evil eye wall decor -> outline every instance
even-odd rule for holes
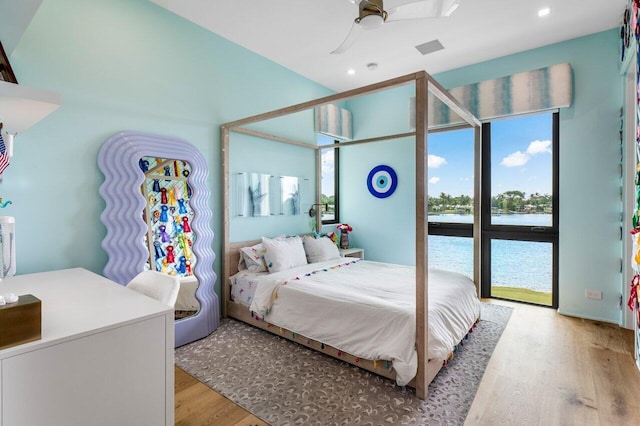
[[[392,195],[397,188],[398,180],[397,175],[393,169],[386,165],[378,165],[371,170],[367,178],[367,187],[369,191],[374,197],[381,198],[386,198]]]

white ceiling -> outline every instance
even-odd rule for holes
[[[433,74],[613,28],[620,25],[627,0],[463,0],[459,8],[449,17],[386,23],[380,28],[365,32],[350,49],[339,55],[329,54],[344,41],[358,12],[357,6],[346,0],[150,0],[161,6],[217,34],[335,91],[343,91],[421,70]],[[445,49],[423,56],[413,46],[438,39]],[[551,15],[539,19],[537,12],[544,7],[551,8]],[[370,72],[365,65],[372,62],[379,64],[376,70]],[[385,0],[385,9],[390,9],[395,0]],[[350,68],[356,71],[353,76],[346,73]]]

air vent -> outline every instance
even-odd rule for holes
[[[434,39],[434,40],[418,45],[414,46],[422,55],[426,55],[440,50],[444,49],[444,47],[438,39]]]

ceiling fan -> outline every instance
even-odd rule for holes
[[[354,44],[362,30],[372,30],[380,27],[384,24],[400,21],[426,18],[433,17],[445,17],[451,15],[457,8],[462,0],[385,0],[389,7],[387,11],[384,8],[383,0],[347,0],[353,4],[358,4],[359,12],[358,16],[355,20],[347,36],[341,45],[331,52],[331,54],[339,54],[344,52]]]

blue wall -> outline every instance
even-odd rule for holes
[[[123,130],[134,130],[179,137],[194,144],[208,161],[210,174],[208,182],[212,191],[213,231],[219,236],[222,228],[219,126],[223,123],[330,94],[329,90],[191,23],[145,0],[56,0],[43,3],[10,59],[20,84],[62,93],[62,107],[16,139],[15,154],[0,186],[0,196],[14,202],[0,214],[16,216],[17,238],[17,269],[20,274],[80,266],[100,274],[108,259],[100,244],[106,232],[99,218],[105,204],[97,192],[104,178],[97,166],[97,154],[103,142],[112,135]],[[216,273],[220,276],[221,240],[215,237]]]
[[[620,197],[621,179],[619,172],[620,157],[619,138],[622,83],[618,66],[618,30],[612,30],[435,75],[436,79],[447,88],[455,87],[570,61],[574,76],[574,104],[560,112],[559,312],[570,315],[618,323],[621,319],[621,311],[616,307],[622,287],[620,269],[621,250],[620,231],[622,206]],[[346,149],[341,154],[342,179],[341,183],[342,219],[355,227],[351,237],[353,244],[365,248],[369,259],[414,264],[414,231],[415,216],[411,197],[414,191],[413,144],[400,141],[392,141]],[[384,105],[397,105],[406,116],[406,98],[412,94],[410,86],[404,93],[400,90],[371,97],[366,102],[350,101],[349,108],[353,111],[355,132],[368,132],[370,128],[377,130],[389,122],[389,132],[401,131],[406,118],[384,115],[390,112]],[[396,193],[384,203],[368,195],[364,182],[371,166],[387,162],[398,171],[400,185]],[[603,291],[603,301],[585,298],[585,290]],[[403,223],[408,229],[403,232]]]
[[[230,169],[232,189],[234,180],[239,172],[267,174],[272,175],[274,180],[271,193],[272,201],[272,215],[264,217],[238,217],[235,213],[237,209],[235,197],[230,196],[230,241],[234,242],[260,239],[262,235],[272,237],[284,234],[288,235],[312,232],[311,219],[307,213],[314,202],[315,196],[315,172],[316,150],[304,147],[232,133],[230,137]],[[280,176],[298,177],[301,211],[299,215],[280,215],[280,204],[279,180]],[[313,139],[313,122],[307,129]]]

